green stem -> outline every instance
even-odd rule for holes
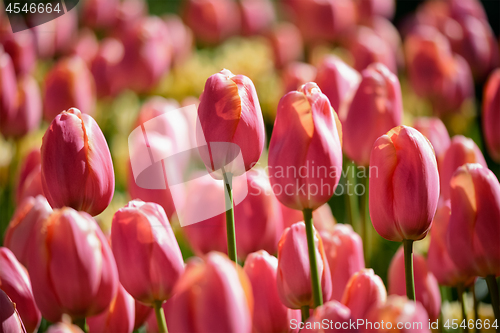
[[[458,297],[459,302],[461,306],[462,315],[462,319],[466,321],[464,322],[467,322],[467,315],[465,306],[464,295],[464,288],[463,284],[459,284],[457,287]],[[467,333],[469,332],[468,325],[466,324],[463,328],[463,332]]]
[[[306,305],[307,306],[302,306],[301,308],[302,322],[304,322],[309,318],[310,308],[310,307]]]
[[[346,200],[346,205],[348,216],[349,222],[352,226],[354,231],[361,235],[361,226],[359,214],[358,197],[350,193],[351,184],[354,189],[357,183],[356,175],[354,170],[356,166],[354,162],[350,161],[345,165],[347,165],[347,169],[346,196],[345,194]]]
[[[226,223],[227,241],[228,255],[231,260],[237,263],[237,253],[236,242],[235,227],[233,202],[232,183],[232,173],[226,173],[224,169],[222,169],[226,189],[225,193],[226,207],[229,206],[230,208],[226,210]]]
[[[312,290],[313,294],[314,306],[317,307],[323,304],[322,292],[321,287],[320,280],[318,272],[315,246],[314,235],[314,231],[312,215],[312,209],[304,209],[303,211],[308,247],[309,259],[311,274],[311,278]]]
[[[403,239],[404,251],[405,273],[406,287],[406,291],[408,299],[415,301],[414,277],[413,270],[413,240]]]
[[[363,245],[365,261],[367,263],[367,267],[369,267],[368,263],[370,262],[371,247],[372,235],[372,227],[370,215],[369,210],[369,177],[367,174],[365,181],[364,193],[362,197],[363,205]]]
[[[162,307],[163,302],[161,301],[156,301],[154,304],[154,309],[157,321],[158,328],[158,332],[163,333],[168,333],[167,325],[166,322],[163,308]]]
[[[493,311],[498,324],[500,324],[500,305],[499,294],[498,285],[496,279],[494,275],[489,275],[485,278],[490,293],[492,306],[493,307]],[[500,326],[498,329],[497,327],[497,332],[500,332]]]
[[[88,332],[86,321],[85,317],[80,319],[75,319],[73,320],[73,324],[77,326],[84,332]]]

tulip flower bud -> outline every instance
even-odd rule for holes
[[[96,315],[107,308],[115,296],[118,286],[118,277],[115,260],[105,237],[94,219],[85,212],[78,212],[71,208],[66,207],[55,211],[41,223],[37,224],[33,239],[32,251],[28,254],[28,264],[29,272],[32,277],[33,293],[38,306],[44,318],[52,322],[58,322],[64,313],[75,319]]]
[[[381,278],[371,269],[362,269],[354,274],[350,279],[345,289],[342,299],[342,303],[350,309],[353,320],[366,319],[368,313],[372,308],[381,306],[387,301],[387,291]]]
[[[284,67],[288,64],[292,62],[301,60],[303,57],[303,39],[297,27],[290,23],[279,23],[266,35],[273,53],[274,66],[279,69]]]
[[[2,332],[17,333],[26,333],[26,331],[16,308],[16,306],[7,295],[7,294],[0,289],[0,313]]]
[[[147,2],[143,0],[124,0],[119,2],[119,4],[114,25],[112,28],[111,36],[117,37],[121,36],[126,33],[129,28],[134,26],[138,22],[144,18],[148,15],[148,9]]]
[[[234,75],[228,70],[224,69],[220,72],[209,77],[205,85],[205,89],[200,99],[200,104],[198,110],[198,116],[202,132],[197,128],[197,139],[200,146],[205,145],[200,151],[201,157],[210,173],[226,166],[226,171],[238,175],[250,170],[259,160],[264,146],[265,132],[263,118],[255,88],[252,81],[244,75]],[[244,164],[244,169],[238,166],[234,170],[227,169],[227,165],[241,152]],[[234,144],[240,150],[233,149]],[[210,150],[205,146],[210,144]],[[228,143],[222,145],[216,143]]]
[[[485,141],[488,152],[492,159],[499,163],[500,163],[500,132],[498,129],[498,125],[500,122],[500,69],[496,69],[490,76],[484,89],[484,93],[482,113],[482,129],[483,127]]]
[[[441,202],[436,212],[431,229],[431,239],[427,256],[427,263],[429,271],[433,274],[440,285],[455,287],[459,286],[461,284],[466,286],[471,285],[474,281],[476,277],[465,274],[459,270],[450,257],[447,246],[447,238],[446,238],[451,212],[451,204],[449,200],[446,201]]]
[[[82,20],[85,25],[93,29],[107,29],[112,28],[116,21],[117,12],[120,4],[120,0],[88,0],[83,3],[82,10]]]
[[[43,191],[41,179],[41,156],[39,148],[34,148],[31,152],[27,154],[22,163],[20,169],[18,181],[16,189],[16,203],[19,204],[29,197],[35,197],[39,195],[44,196]]]
[[[265,31],[276,21],[276,15],[274,12],[273,2],[269,0],[244,0],[239,3],[241,18],[241,31],[244,36],[249,36],[256,35]]]
[[[396,1],[394,0],[357,0],[355,1],[359,18],[358,19],[362,22],[368,22],[380,16],[390,19],[394,16]]]
[[[328,100],[315,83],[311,82],[302,86],[299,90],[287,93],[279,102],[277,114],[269,148],[269,172],[273,190],[280,202],[289,207],[297,210],[310,209],[314,210],[329,200],[333,194],[340,178],[340,171],[342,167],[342,154],[341,150],[342,130],[340,123]]]
[[[18,261],[12,252],[8,248],[0,247],[0,289],[4,291],[12,300],[15,304],[25,328],[28,333],[36,332],[41,320],[41,316],[34,299],[30,279],[25,269]]]
[[[369,164],[371,151],[375,140],[394,127],[401,125],[403,109],[401,91],[400,85],[397,76],[389,71],[384,65],[379,63],[371,65],[361,73],[361,81],[355,93],[346,115],[343,120],[344,144],[344,149],[347,156],[359,165],[366,166]]]
[[[484,158],[480,150],[473,140],[460,135],[458,135],[453,137],[449,146],[445,153],[440,170],[440,179],[441,195],[445,201],[450,198],[450,181],[457,168],[467,163],[478,163],[486,168],[487,166]]]
[[[92,76],[85,63],[82,59],[76,56],[72,56],[58,61],[58,63],[45,75],[43,96],[44,110],[44,116],[46,120],[50,121],[61,112],[70,108],[76,108],[87,114],[93,114],[95,106],[95,89]]]
[[[87,322],[89,329],[89,333],[116,332],[132,332],[134,328],[135,308],[134,309],[135,300],[120,284],[117,294],[106,311],[96,316],[88,318]]]
[[[435,153],[429,141],[419,132],[411,127],[398,126],[376,140],[370,158],[370,168],[376,168],[376,174],[371,174],[369,182],[369,207],[371,219],[375,230],[383,237],[388,240],[400,242],[404,240],[419,240],[425,237],[429,230],[436,210],[439,196],[439,177]]]
[[[413,258],[415,291],[415,297],[418,302],[422,303],[428,314],[431,321],[434,321],[438,319],[441,309],[441,298],[438,283],[433,274],[428,270],[425,258],[419,254],[413,254]],[[388,275],[389,283],[389,294],[393,295],[393,294],[402,296],[406,295],[404,256],[403,247],[399,249],[392,259],[389,269]]]
[[[70,324],[70,323],[63,322],[59,322],[53,325],[52,325],[47,329],[46,333],[84,333],[78,326]]]
[[[42,181],[44,193],[53,208],[66,206],[85,211],[94,216],[102,212],[110,204],[114,190],[114,172],[110,152],[103,134],[94,119],[90,115],[82,114],[78,109],[72,108],[59,114],[53,121],[44,135],[41,150],[41,157]]]
[[[84,60],[86,64],[90,67],[92,61],[97,54],[99,49],[99,43],[95,34],[92,30],[85,28],[80,31],[78,36],[76,40],[72,44],[70,49],[68,52],[69,54],[78,56]]]
[[[321,89],[323,93],[327,96],[334,110],[342,121],[348,106],[361,80],[360,74],[340,59],[335,56],[326,56],[323,60],[318,69],[318,72],[315,81]]]
[[[368,314],[367,322],[373,323],[371,324],[363,325],[360,332],[365,333],[372,333],[386,331],[380,328],[381,320],[385,323],[384,327],[386,328],[390,326],[394,330],[402,322],[402,328],[398,329],[398,332],[403,333],[430,333],[431,331],[429,327],[429,318],[425,309],[421,303],[408,300],[406,297],[392,295],[388,298],[386,303],[378,307],[373,308]],[[376,323],[378,323],[378,329]]]
[[[282,72],[282,80],[284,88],[285,93],[299,89],[302,85],[308,82],[312,82],[316,77],[317,72],[315,67],[309,64],[301,62],[291,62],[285,66]]]
[[[350,323],[353,322],[350,309],[337,301],[332,300],[315,309],[314,314],[303,324],[304,328],[299,332],[322,333],[332,333],[340,331],[350,333],[358,333],[358,328],[350,328]]]
[[[122,285],[133,297],[143,303],[152,304],[156,301],[165,301],[171,297],[173,288],[184,270],[184,264],[180,250],[164,210],[160,205],[153,203],[147,203],[137,200],[133,200],[116,212],[113,218],[111,236],[111,243]]]
[[[497,243],[500,236],[500,226],[498,222],[500,218],[500,185],[498,180],[490,170],[478,164],[467,164],[457,169],[450,182],[451,214],[447,234],[447,240],[448,250],[451,258],[459,269],[469,275],[484,277],[488,275],[500,276],[500,248]]]
[[[181,18],[174,14],[169,14],[163,19],[167,27],[171,43],[173,55],[173,62],[176,64],[180,64],[188,58],[189,58],[193,48],[194,39],[192,31],[184,24]]]
[[[156,321],[156,317],[153,313],[153,308],[152,308],[141,303],[136,300],[134,300],[135,308],[135,314],[134,325],[133,329],[136,330],[143,326],[151,315],[155,316],[154,320]]]
[[[204,262],[198,261],[192,261],[188,263],[184,274],[175,288],[175,296],[166,303],[166,315],[169,331],[176,332],[188,332],[197,333],[206,332],[207,328],[215,332],[225,332],[248,333],[252,332],[252,322],[253,300],[251,286],[247,276],[241,268],[222,254],[215,252],[207,254]]]
[[[122,61],[124,53],[124,48],[121,41],[113,38],[107,38],[102,41],[98,51],[96,53],[95,57],[91,60],[90,69],[94,77],[97,97],[101,98],[108,96],[113,96],[118,93],[121,88],[122,83],[119,83],[115,75],[119,64]]]
[[[279,297],[276,282],[278,261],[276,257],[269,255],[264,249],[249,255],[245,261],[244,270],[248,277],[251,283],[255,307],[253,317],[253,331],[262,333],[269,332],[289,332],[291,320],[300,321],[300,311],[289,309],[283,305]]]
[[[9,54],[12,59],[15,68],[16,74],[20,75],[29,74],[33,71],[36,61],[36,55],[35,40],[33,32],[29,29],[27,29],[14,33],[7,31],[0,31],[0,44],[2,44],[5,52]]]
[[[9,224],[5,233],[4,245],[12,251],[20,262],[27,267],[29,250],[32,244],[33,230],[36,230],[36,224],[48,217],[52,213],[52,209],[48,203],[45,197],[40,195],[35,198],[31,197],[26,198],[18,207],[12,219]]]
[[[335,227],[337,223],[330,207],[327,202],[326,203],[313,211],[313,220],[314,226],[320,233],[325,232],[332,232]],[[284,229],[291,227],[294,223],[300,222],[304,220],[303,212],[288,207],[281,204],[281,210],[283,219]]]
[[[439,168],[441,168],[443,162],[444,156],[449,147],[451,142],[449,134],[443,122],[439,118],[435,117],[422,117],[414,119],[413,127],[425,136],[429,140],[432,145],[434,149]],[[441,190],[443,187],[441,185]]]
[[[330,300],[341,301],[346,286],[350,278],[357,272],[365,267],[363,252],[363,246],[361,237],[355,233],[350,225],[338,224],[334,226],[333,232],[321,232],[320,234],[323,241],[326,256],[330,270],[332,282],[332,294]]]
[[[311,275],[309,261],[305,226],[304,222],[299,222],[286,229],[283,233],[278,246],[278,266],[277,285],[279,296],[284,305],[293,309],[299,309],[304,306],[309,306],[314,307],[311,282]],[[323,299],[328,300],[331,298],[332,290],[332,282],[328,263],[320,235],[315,230],[315,246],[318,270],[318,275],[320,280]]]
[[[17,96],[16,77],[13,64],[10,56],[2,50],[0,45],[0,125],[0,129],[4,127],[4,124],[7,124],[16,112],[16,100]]]

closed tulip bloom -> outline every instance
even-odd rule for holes
[[[211,172],[218,170],[234,158],[232,149],[215,149],[213,143],[231,143],[237,145],[241,152],[244,164],[244,170],[225,170],[237,174],[250,170],[260,158],[264,146],[265,132],[263,118],[254,84],[249,78],[243,75],[234,75],[228,70],[224,69],[220,72],[209,77],[205,85],[198,109],[198,116],[202,131],[197,131],[197,139],[200,144],[200,135],[212,149],[208,153],[199,151],[207,169]]]
[[[24,326],[20,317],[16,309],[16,306],[7,295],[7,294],[0,289],[0,325],[2,332],[17,333],[26,333]]]
[[[394,16],[396,1],[394,0],[356,0],[355,2],[357,6],[357,11],[360,21],[367,22],[380,16],[390,19]]]
[[[88,66],[89,66],[96,55],[99,49],[99,42],[95,34],[92,30],[85,28],[80,30],[78,35],[68,51],[69,54],[78,56],[83,59]]]
[[[42,221],[52,213],[52,209],[44,196],[38,195],[40,196],[26,198],[17,208],[12,219],[9,224],[5,233],[4,245],[11,250],[19,261],[25,266],[27,267],[29,250],[32,244],[32,239],[36,224],[40,221]]]
[[[309,64],[301,62],[292,62],[286,65],[282,72],[282,81],[284,88],[285,93],[299,89],[302,85],[308,82],[312,82],[316,77],[317,71],[315,67]]]
[[[89,330],[89,333],[116,332],[130,333],[134,330],[135,308],[134,306],[135,302],[134,298],[120,285],[117,293],[114,299],[106,310],[97,316],[87,318],[87,322]]]
[[[294,319],[300,322],[300,311],[289,309],[283,305],[278,294],[276,282],[278,261],[276,257],[270,255],[266,251],[263,250],[250,254],[245,261],[244,270],[248,277],[251,283],[255,307],[253,315],[253,330],[256,332],[266,333],[275,332],[281,332],[285,333],[290,331],[290,321]]]
[[[437,207],[439,195],[439,177],[435,153],[429,141],[419,132],[411,127],[398,126],[376,140],[370,159],[370,167],[377,167],[377,174],[370,176],[369,185],[369,207],[371,219],[375,230],[384,238],[392,241],[419,240],[425,237],[430,229],[432,221]]]
[[[252,321],[253,301],[251,285],[246,275],[241,268],[222,254],[215,252],[207,254],[204,261],[198,260],[188,263],[185,273],[175,288],[175,296],[166,303],[166,315],[169,332],[189,332],[196,333],[207,332],[250,333],[252,329]]]
[[[500,124],[500,69],[496,69],[490,76],[484,89],[482,113],[482,126],[484,134],[486,146],[489,154],[493,160],[500,164],[500,131],[498,131],[498,124]]]
[[[29,197],[35,197],[39,195],[44,196],[42,184],[41,179],[41,156],[39,148],[35,148],[28,153],[21,164],[20,169],[18,181],[16,189],[16,203],[19,204]]]
[[[16,76],[11,58],[8,54],[4,52],[0,45],[0,124],[0,128],[4,127],[14,115],[16,113],[16,109],[17,85]]]
[[[255,35],[263,32],[269,28],[276,20],[276,16],[272,1],[268,0],[244,0],[239,3],[241,18],[241,22],[242,34],[245,36]]]
[[[428,269],[426,260],[421,254],[413,254],[414,275],[415,289],[415,297],[418,302],[422,303],[428,314],[431,321],[434,321],[438,319],[441,309],[441,297],[438,283],[435,277]],[[401,295],[402,296],[406,295],[405,276],[404,259],[403,246],[399,249],[392,259],[389,269],[388,275],[389,283],[389,294]]]
[[[387,291],[381,278],[374,273],[373,269],[362,269],[354,274],[350,279],[345,289],[342,299],[342,303],[350,309],[353,320],[362,319],[366,319],[368,312],[373,308],[379,307],[385,303],[387,299]]]
[[[165,301],[171,297],[174,286],[184,270],[184,264],[180,250],[164,210],[160,205],[153,203],[147,203],[138,200],[134,200],[116,212],[113,218],[111,233],[111,243],[122,285],[133,297],[143,303],[152,304],[158,301]]]
[[[118,277],[115,260],[105,237],[94,219],[88,214],[84,212],[78,212],[71,208],[66,207],[55,211],[50,216],[37,226],[37,231],[33,240],[33,250],[29,253],[28,266],[30,275],[37,278],[32,278],[33,293],[37,304],[44,318],[52,322],[58,322],[64,313],[75,319],[79,319],[100,313],[107,308],[115,296],[118,286]]]
[[[467,163],[478,163],[485,167],[487,167],[485,160],[479,148],[473,140],[460,135],[452,137],[450,145],[446,151],[440,169],[440,177],[441,195],[445,201],[450,198],[450,181],[457,168]]]
[[[180,17],[174,14],[169,14],[164,17],[164,21],[167,27],[169,35],[172,48],[173,56],[173,60],[174,64],[180,64],[184,62],[190,55],[193,49],[194,39],[193,33],[190,28],[185,25]]]
[[[327,98],[315,83],[311,82],[304,85],[296,91],[290,92],[283,97],[279,102],[277,114],[269,148],[269,168],[271,183],[274,191],[280,202],[291,208],[299,210],[310,209],[314,210],[329,200],[333,194],[340,178],[340,171],[342,167],[342,155],[341,146],[343,129]]]
[[[148,15],[148,9],[147,2],[142,0],[124,0],[119,2],[118,10],[117,10],[115,23],[111,30],[111,35],[118,38],[124,34],[128,29]]]
[[[277,282],[278,292],[281,300],[285,306],[294,309],[299,309],[304,306],[309,306],[314,307],[311,282],[311,274],[307,249],[307,243],[305,225],[303,222],[299,222],[286,229],[283,233],[278,246],[278,269]],[[318,270],[318,275],[320,280],[323,299],[329,300],[332,293],[332,282],[328,263],[321,238],[319,234],[315,231],[315,247]]]
[[[15,68],[16,74],[20,75],[29,74],[33,71],[36,63],[36,51],[34,35],[30,28],[14,33],[7,31],[0,31],[0,41],[6,53],[8,53],[11,57]]]
[[[4,291],[11,299],[15,304],[27,332],[29,333],[36,332],[41,320],[41,316],[34,299],[30,279],[24,267],[19,262],[14,255],[8,248],[0,247],[0,289]]]
[[[349,103],[361,80],[360,74],[336,56],[326,56],[318,67],[318,72],[315,81],[317,83],[321,90],[328,98],[332,107],[342,121]]]
[[[301,60],[303,57],[303,39],[300,32],[296,26],[290,23],[283,22],[276,25],[267,35],[268,40],[273,53],[274,66],[279,69],[284,67],[288,64],[292,62]],[[303,83],[309,82],[313,80],[311,80]]]
[[[346,286],[351,277],[357,272],[365,267],[363,252],[363,246],[361,237],[355,233],[350,225],[338,224],[333,227],[333,232],[321,232],[320,234],[323,241],[326,256],[330,270],[332,282],[332,291],[331,300],[341,301]]]
[[[114,175],[113,166],[109,149],[103,134],[94,119],[90,115],[82,114],[78,109],[72,108],[61,113],[52,121],[43,138],[41,153],[42,182],[45,196],[53,208],[66,206],[85,211],[94,216],[102,212],[110,204],[114,190]]]
[[[350,309],[337,301],[332,300],[315,309],[314,313],[304,324],[304,328],[299,332],[332,333],[340,331],[345,332],[358,332],[358,328],[350,328],[350,324],[353,320]],[[325,327],[324,323],[328,323],[328,327]],[[337,329],[342,326],[342,329]]]
[[[443,122],[439,118],[435,117],[420,117],[415,119],[413,123],[413,127],[425,136],[429,140],[433,147],[437,160],[439,169],[443,162],[444,156],[449,147],[451,142],[449,134]]]
[[[498,180],[492,172],[478,164],[467,164],[457,169],[452,178],[450,184],[451,214],[447,234],[447,240],[448,250],[451,258],[460,270],[471,275],[483,277],[490,275],[500,276],[500,248],[498,244],[500,233],[500,187]]]
[[[107,38],[102,41],[96,54],[91,61],[89,66],[94,78],[97,97],[101,98],[108,96],[113,96],[119,92],[122,87],[122,83],[119,83],[115,75],[119,64],[122,60],[124,55],[124,48],[122,43],[120,40],[113,38]]]
[[[382,135],[394,127],[401,125],[403,109],[402,102],[401,90],[398,78],[385,66],[379,63],[371,65],[361,73],[361,81],[355,93],[346,115],[343,121],[344,143],[344,149],[347,156],[359,165],[367,166],[370,161],[370,155],[374,142]]]
[[[84,2],[82,10],[82,20],[85,25],[91,28],[106,29],[112,28],[112,27],[115,22],[118,9],[120,2],[119,0],[89,0]]]
[[[59,322],[50,326],[49,327],[46,332],[49,333],[83,333],[83,331],[77,326],[70,323],[64,322]]]

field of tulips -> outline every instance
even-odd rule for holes
[[[0,4],[0,333],[169,333],[402,332],[407,333],[500,332],[500,2],[496,0],[96,0],[40,2],[30,7],[10,0]],[[60,4],[64,12],[50,21],[51,16]]]

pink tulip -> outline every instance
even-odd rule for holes
[[[49,333],[83,333],[83,332],[78,326],[70,324],[70,323],[63,322],[59,322],[53,325],[52,325],[48,328],[46,332]]]
[[[447,234],[447,244],[450,257],[461,271],[469,275],[484,277],[489,275],[500,276],[500,248],[497,243],[500,236],[500,226],[498,222],[500,218],[500,185],[497,178],[490,170],[478,164],[467,164],[457,169],[450,182],[451,214]]]
[[[450,137],[446,128],[443,122],[439,118],[433,117],[420,117],[415,119],[413,123],[413,127],[425,136],[429,140],[433,147],[437,160],[439,169],[440,167],[441,169],[444,157],[444,156],[449,147],[451,142]]]
[[[383,38],[392,51],[396,58],[396,62],[399,68],[403,68],[405,64],[404,58],[404,54],[402,46],[402,39],[399,31],[394,25],[391,21],[383,17],[377,17],[371,18],[371,21],[368,25],[378,37]]]
[[[16,203],[19,204],[29,197],[35,197],[39,195],[44,196],[43,191],[41,179],[41,156],[39,148],[34,148],[31,152],[27,154],[22,163],[20,169],[18,181],[16,189]]]
[[[50,121],[61,112],[70,108],[76,108],[87,114],[93,114],[95,106],[95,89],[92,76],[85,63],[82,59],[76,56],[72,56],[58,61],[58,63],[45,75],[43,96],[44,110],[44,116],[46,120]]]
[[[320,234],[323,241],[326,257],[330,270],[332,282],[332,294],[330,300],[341,301],[346,287],[351,277],[357,272],[365,267],[365,263],[363,253],[363,246],[361,237],[355,233],[350,225],[338,224],[334,227],[333,232],[321,232]]]
[[[78,109],[72,108],[67,111],[63,111],[53,120],[43,138],[41,150],[41,161],[43,192],[54,209],[66,206],[85,211],[94,216],[102,212],[110,204],[114,190],[114,177],[113,166],[109,149],[103,134],[94,119],[90,115],[82,114]]]
[[[17,75],[29,74],[33,71],[36,61],[36,55],[35,40],[33,32],[29,29],[24,30],[14,33],[10,32],[10,27],[6,28],[0,28],[0,44],[2,44],[5,52],[9,54],[12,59]]]
[[[429,271],[433,274],[440,285],[453,287],[457,287],[462,284],[466,286],[470,285],[474,282],[475,278],[474,276],[467,275],[460,271],[458,269],[450,257],[447,247],[447,238],[446,238],[451,212],[451,204],[449,200],[441,202],[436,212],[431,230],[431,239],[427,256],[427,263]]]
[[[323,93],[327,96],[334,110],[342,121],[347,111],[347,108],[361,80],[360,74],[340,59],[335,56],[326,56],[318,67],[318,72],[315,81],[321,89]]]
[[[4,246],[10,249],[24,266],[27,266],[28,260],[29,250],[32,244],[32,239],[36,224],[44,220],[52,213],[52,209],[48,203],[45,197],[40,195],[35,198],[31,197],[26,198],[18,207],[5,232]]]
[[[420,303],[411,301],[404,297],[395,295],[388,297],[387,302],[380,306],[374,308],[369,312],[366,324],[361,327],[360,332],[367,333],[395,330],[398,324],[403,326],[397,330],[401,333],[430,333],[429,324],[429,318],[425,309]],[[385,324],[384,327],[382,330],[380,325],[383,320]],[[378,329],[376,323],[379,324]],[[387,329],[390,325],[391,329]]]
[[[251,283],[255,307],[253,317],[253,331],[265,333],[270,332],[281,332],[285,333],[290,331],[290,322],[294,319],[300,322],[300,311],[289,309],[283,305],[279,297],[276,282],[278,261],[276,257],[269,255],[266,251],[262,250],[253,253],[248,256],[245,262],[244,269]]]
[[[244,0],[239,3],[241,18],[242,35],[247,36],[255,35],[266,31],[275,21],[276,17],[272,1],[268,0]]]
[[[371,269],[362,269],[354,274],[350,279],[345,289],[341,302],[351,310],[351,315],[354,320],[361,319],[366,319],[368,312],[372,309],[383,305],[387,299],[387,291],[381,278]]]
[[[157,320],[156,317],[153,312],[153,308],[152,308],[141,303],[136,300],[134,300],[135,308],[135,314],[134,325],[133,329],[136,330],[143,326],[151,315],[153,316],[155,321]]]
[[[327,202],[326,203],[313,211],[313,220],[314,226],[320,233],[325,232],[331,232],[334,230],[336,223],[337,223],[330,207]],[[301,211],[290,208],[281,204],[281,209],[282,213],[283,223],[285,229],[290,227],[295,223],[303,221],[304,219],[303,213]]]
[[[171,297],[174,286],[184,270],[184,264],[180,250],[166,215],[162,207],[154,203],[146,203],[139,200],[134,200],[116,212],[113,218],[111,234],[111,243],[122,285],[134,298],[143,303],[150,304],[159,301],[165,301]]]
[[[127,32],[129,28],[134,27],[135,24],[143,19],[148,15],[148,11],[147,2],[143,0],[121,0],[119,4],[116,14],[115,13],[116,18],[113,27],[111,28],[110,37],[119,38]]]
[[[92,30],[84,28],[80,31],[78,36],[76,40],[72,44],[68,52],[69,54],[78,56],[83,59],[88,66],[90,66],[94,58],[97,54],[99,49],[99,43],[95,34]]]
[[[172,48],[173,56],[173,62],[176,64],[180,64],[184,61],[189,57],[192,51],[194,42],[194,38],[191,29],[186,26],[183,22],[181,18],[174,14],[170,14],[164,17],[164,21],[167,27],[169,35]]]
[[[292,62],[301,60],[303,57],[303,39],[297,27],[290,23],[279,23],[266,35],[273,53],[274,66],[279,69],[284,67],[288,64]]]
[[[12,300],[15,304],[25,328],[28,333],[36,332],[41,322],[41,316],[34,299],[30,279],[25,269],[18,261],[12,252],[8,248],[0,247],[0,289],[4,291]]]
[[[478,163],[487,168],[485,160],[480,150],[473,140],[460,135],[458,135],[453,137],[449,146],[444,155],[440,171],[440,180],[441,194],[444,200],[450,199],[450,181],[457,168],[467,163]]]
[[[16,306],[7,295],[7,294],[0,289],[0,327],[2,328],[2,332],[17,333],[26,333],[26,331],[17,310],[16,311]]]
[[[488,152],[492,159],[499,163],[500,163],[500,131],[498,131],[498,125],[500,122],[500,69],[496,69],[490,76],[484,89],[482,115],[482,126],[486,145]]]
[[[105,311],[98,315],[87,319],[87,324],[89,328],[89,333],[116,332],[132,332],[134,328],[135,310],[134,306],[135,302],[134,298],[120,285],[117,293],[110,305]]]
[[[298,210],[309,209],[314,210],[329,200],[333,194],[340,178],[340,171],[342,167],[342,154],[341,150],[342,130],[340,123],[328,100],[315,83],[311,82],[304,85],[296,91],[287,93],[279,102],[277,114],[269,148],[269,172],[273,190],[280,202],[287,206]]]
[[[346,332],[357,333],[358,329],[354,328],[350,328],[350,323],[353,321],[350,309],[335,300],[332,300],[315,309],[314,313],[304,324],[304,328],[299,332],[323,333]]]
[[[229,143],[237,145],[241,153],[244,164],[244,170],[225,170],[236,174],[240,174],[251,169],[259,160],[264,146],[265,132],[262,114],[254,85],[250,79],[243,75],[234,75],[228,70],[224,69],[220,72],[209,77],[205,85],[205,89],[200,99],[200,104],[198,110],[198,116],[202,131],[197,131],[197,139],[199,144],[206,142],[212,149],[200,149],[201,156],[208,170],[212,172],[224,167],[234,159],[234,149],[228,148],[216,149],[213,144],[220,143]]]
[[[17,85],[16,76],[11,58],[8,54],[3,51],[0,45],[0,124],[1,124],[0,128],[3,128],[5,123],[6,125],[12,117],[13,118],[16,112],[17,94]]]
[[[413,257],[414,281],[415,285],[415,297],[416,301],[422,303],[428,314],[431,321],[434,321],[438,319],[441,309],[441,297],[438,283],[435,277],[428,269],[426,260],[422,255],[414,253]],[[405,276],[405,268],[403,246],[399,249],[392,259],[389,269],[388,275],[389,283],[389,294],[401,295],[402,296],[406,295]]]
[[[89,67],[94,77],[97,97],[101,98],[103,97],[116,95],[121,90],[122,86],[115,75],[118,69],[118,66],[122,60],[124,55],[124,48],[121,41],[113,38],[107,38],[102,41],[94,58],[92,59]]]
[[[218,332],[250,333],[252,329],[252,319],[253,301],[251,285],[246,275],[239,266],[220,253],[212,252],[207,255],[204,262],[198,261],[192,261],[188,264],[185,272],[175,289],[175,296],[166,303],[166,316],[169,331],[173,333],[180,332],[190,332],[194,333],[211,331]]]
[[[32,278],[33,293],[37,304],[44,318],[52,322],[58,322],[64,313],[75,319],[79,319],[100,313],[107,308],[115,296],[118,286],[118,276],[115,261],[106,239],[96,222],[91,216],[84,212],[78,212],[71,208],[66,207],[55,211],[41,223],[37,224],[37,231],[34,235],[32,249],[29,254],[28,261],[29,272]]]
[[[282,72],[282,81],[284,88],[285,93],[299,89],[302,85],[315,80],[317,72],[315,67],[309,64],[301,62],[291,62],[286,65]]]
[[[425,237],[430,229],[437,206],[439,195],[439,177],[435,153],[429,141],[419,132],[411,127],[398,126],[376,140],[370,159],[370,168],[376,168],[376,174],[371,174],[369,182],[369,207],[371,219],[375,230],[384,238],[392,241],[419,240]]]
[[[82,17],[83,23],[87,26],[91,28],[110,29],[116,21],[116,17],[118,9],[120,2],[119,0],[88,0],[83,3],[82,10]]]
[[[355,2],[357,6],[357,11],[360,21],[365,22],[375,19],[380,16],[390,19],[394,16],[396,1],[394,0],[356,0]]]
[[[343,120],[344,144],[344,149],[347,156],[359,165],[368,166],[370,159],[370,155],[374,142],[382,135],[391,129],[401,124],[403,111],[401,91],[400,85],[397,76],[389,71],[384,65],[379,63],[371,65],[361,73],[362,78],[356,92],[348,109],[347,114]]]
[[[304,306],[310,306],[314,308],[311,281],[311,274],[309,262],[305,225],[303,222],[299,222],[286,229],[283,233],[278,246],[278,264],[277,287],[280,298],[284,305],[293,309],[299,309]],[[318,275],[320,280],[323,299],[328,301],[331,297],[332,289],[332,282],[328,263],[321,238],[319,234],[315,232],[315,246],[318,270]]]

